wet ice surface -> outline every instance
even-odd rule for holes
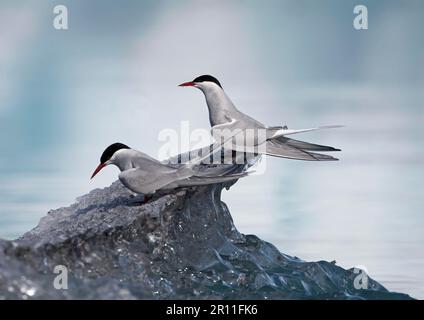
[[[40,222],[38,226],[15,241],[0,241],[0,298],[50,298],[143,299],[147,298],[160,299],[250,299],[254,298],[263,299],[406,299],[407,295],[389,292],[376,281],[369,279],[368,289],[354,289],[354,279],[359,275],[350,270],[345,270],[330,262],[308,262],[280,253],[277,248],[253,235],[243,235],[235,228],[229,210],[220,199],[222,186],[218,185],[179,190],[168,194],[158,195],[147,204],[141,205],[118,181],[107,188],[94,190],[71,206],[51,211]],[[53,270],[56,265],[65,265],[69,271],[69,290],[56,290],[53,285],[54,275]]]

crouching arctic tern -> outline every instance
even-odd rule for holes
[[[139,151],[132,149],[126,145],[121,143],[114,143],[105,149],[100,159],[100,163],[92,174],[91,179],[101,170],[105,167],[112,164],[118,167],[120,171],[119,178],[123,185],[133,192],[146,195],[150,195],[160,190],[174,189],[178,187],[186,187],[225,182],[238,179],[247,175],[247,172],[242,172],[243,168],[237,165],[223,165],[219,166],[203,164],[202,161],[209,155],[197,158],[192,161],[187,163],[171,164],[165,164]]]
[[[183,83],[178,86],[185,87],[195,87],[201,90],[205,96],[209,112],[210,123],[212,128],[211,132],[215,139],[219,142],[231,140],[230,148],[236,151],[249,152],[269,155],[279,157],[302,160],[317,161],[324,161],[339,160],[334,157],[316,152],[340,151],[341,150],[328,146],[320,145],[292,139],[287,137],[289,135],[305,132],[329,128],[342,127],[340,126],[327,126],[304,129],[290,130],[286,126],[268,127],[256,120],[238,110],[223,89],[220,83],[215,77],[208,75],[204,75],[196,78],[192,81]],[[242,142],[238,141],[234,142],[234,137],[243,135]],[[227,132],[231,132],[229,136]]]

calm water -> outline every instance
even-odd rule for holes
[[[352,28],[352,8],[358,1],[316,0],[270,1],[266,7],[258,1],[178,1],[128,1],[126,5],[106,1],[69,2],[71,15],[69,31],[63,32],[54,30],[51,23],[53,2],[24,1],[20,4],[6,1],[0,7],[0,238],[14,239],[33,227],[48,210],[72,203],[76,197],[94,188],[107,186],[118,177],[115,168],[106,168],[91,182],[89,178],[104,148],[111,143],[120,141],[155,156],[162,144],[157,134],[168,127],[180,131],[180,121],[190,121],[190,129],[208,128],[207,112],[202,95],[194,90],[177,88],[178,84],[205,73],[216,75],[240,109],[269,125],[288,125],[291,129],[318,125],[343,124],[345,128],[305,134],[297,137],[308,141],[331,145],[343,149],[338,163],[313,163],[268,158],[264,174],[244,179],[223,195],[241,232],[255,234],[273,243],[283,252],[308,260],[335,260],[343,267],[362,266],[389,289],[407,293],[418,298],[424,298],[424,201],[422,183],[424,176],[423,124],[424,120],[424,49],[422,38],[424,3],[420,1],[362,1],[372,13],[369,31],[358,32]],[[204,21],[221,21],[205,25]]]
[[[392,290],[408,293],[415,297],[424,298],[424,254],[422,248],[424,237],[423,194],[422,189],[424,152],[418,147],[423,138],[420,123],[424,121],[422,112],[409,112],[387,106],[381,112],[369,111],[358,104],[353,108],[355,101],[351,101],[351,109],[348,105],[340,111],[329,108],[322,113],[314,122],[319,124],[336,123],[346,123],[346,128],[302,135],[308,141],[325,143],[343,148],[339,162],[322,163],[302,162],[270,158],[265,163],[266,168],[263,174],[250,177],[241,181],[229,191],[224,192],[223,199],[229,206],[237,226],[242,232],[256,234],[276,245],[281,251],[308,260],[336,260],[342,267],[364,266],[372,276]],[[88,176],[97,163],[98,155],[102,148],[96,145],[96,141],[85,141],[86,145],[93,143],[95,150],[73,147],[72,154],[86,154],[89,159],[82,165],[77,161],[67,167],[68,151],[61,150],[65,154],[59,161],[60,167],[54,172],[6,174],[1,177],[0,237],[13,239],[36,225],[38,221],[49,209],[67,205],[77,196],[95,187],[106,186],[116,178],[116,170],[110,168],[96,181],[89,181]],[[295,112],[289,112],[293,118],[308,117],[307,100],[304,106]],[[45,161],[57,165],[57,158],[51,159],[46,154]],[[394,98],[394,93],[385,92]]]

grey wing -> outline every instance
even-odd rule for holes
[[[162,162],[162,163],[175,168],[178,168],[192,160],[208,155],[210,156],[199,163],[201,164],[208,165],[212,163],[224,163],[225,158],[231,150],[226,150],[224,155],[224,149],[222,148],[214,150],[215,145],[205,146],[205,147],[192,150],[179,154],[168,159]]]
[[[264,124],[263,124],[259,121],[240,111],[235,111],[237,112],[230,113],[230,117],[237,119],[242,127],[246,129],[262,129],[266,128]],[[230,122],[232,118],[227,118]]]
[[[198,177],[222,177],[230,175],[242,173],[244,171],[248,168],[248,164],[202,164],[197,166],[196,166],[191,169],[194,175]]]
[[[243,172],[249,165],[244,163],[238,164],[232,164],[232,150],[225,150],[221,148],[212,153],[214,145],[210,145],[205,147],[189,151],[170,158],[164,161],[163,163],[174,168],[182,168],[188,161],[210,154],[209,158],[205,159],[200,163],[192,168],[193,174],[200,176],[223,176],[225,175]]]
[[[232,174],[230,175],[218,177],[206,176],[193,176],[187,179],[181,180],[177,182],[178,186],[180,187],[197,186],[202,185],[206,185],[225,182],[232,181],[242,178],[248,175],[247,171],[242,173]]]
[[[316,153],[304,150],[288,144],[281,142],[275,139],[266,141],[266,154],[269,155],[279,157],[299,160],[314,161],[335,161],[339,159],[324,154]]]
[[[320,145],[306,142],[293,139],[282,136],[274,139],[278,140],[280,142],[299,149],[310,151],[333,152],[331,151],[341,151],[341,150],[330,146]]]
[[[155,170],[149,171],[143,170],[139,168],[135,168],[124,171],[119,174],[119,179],[125,187],[136,193],[149,194],[153,193],[178,179],[177,176],[177,170],[164,167],[162,170]]]
[[[226,130],[230,132],[234,132],[237,130],[242,130],[246,129],[246,124],[243,122],[237,119],[231,119],[231,121],[221,124],[213,126],[211,129],[211,133],[213,137],[214,136],[214,132],[215,130],[222,131]]]

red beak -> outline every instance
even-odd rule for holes
[[[195,83],[193,82],[186,82],[184,83],[183,83],[179,85],[180,87],[195,86]]]
[[[106,166],[106,164],[104,163],[100,163],[95,170],[92,175],[90,179],[92,179],[100,170]]]

